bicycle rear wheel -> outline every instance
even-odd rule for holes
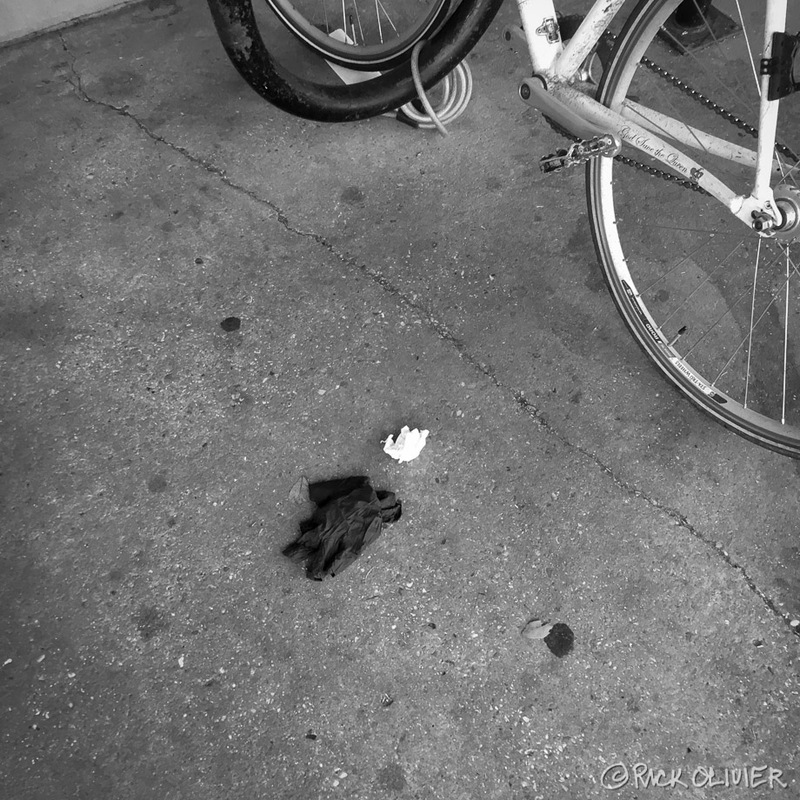
[[[800,223],[770,238],[761,237],[686,178],[627,144],[620,157],[599,159],[587,168],[587,190],[590,218],[598,256],[614,300],[631,333],[663,375],[688,398],[722,424],[765,447],[798,458],[800,450]],[[679,145],[736,191],[750,194],[754,170],[743,154],[739,163],[712,155],[696,133],[699,129],[746,150],[755,151],[759,113],[758,72],[763,39],[764,4],[745,4],[731,0],[714,0],[715,11],[727,14],[743,28],[739,34],[725,39],[715,33],[703,48],[682,56],[661,27],[679,5],[679,0],[642,0],[620,34],[598,90],[599,101],[626,114],[636,103],[691,125],[695,149]],[[781,101],[774,185],[787,214],[799,214],[800,94]],[[786,30],[800,30],[800,4],[790,3]],[[705,19],[703,26],[718,28]]]
[[[406,50],[394,56],[400,62],[388,71],[363,73],[356,83],[343,82],[340,72],[332,68],[326,55],[300,43],[280,24],[274,30],[277,18],[261,0],[256,0],[255,10],[252,0],[208,0],[217,32],[228,56],[240,74],[254,90],[270,102],[292,115],[325,122],[342,122],[359,120],[399,108],[416,95],[410,64],[410,53]],[[436,28],[426,31],[426,43],[419,54],[419,66],[422,85],[428,90],[463,60],[484,33],[499,9],[503,0],[461,0],[443,21],[435,17]],[[441,11],[440,0],[432,0]]]

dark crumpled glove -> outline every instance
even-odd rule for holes
[[[300,535],[281,552],[297,563],[306,562],[307,577],[320,581],[327,576],[333,577],[357,559],[363,549],[378,538],[384,525],[398,520],[401,515],[401,503],[391,491],[374,491],[367,477],[357,476],[309,484],[309,499],[318,506],[312,517],[300,524]]]

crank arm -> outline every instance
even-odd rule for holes
[[[528,79],[523,80],[519,90],[520,96],[524,101],[538,110],[577,138],[587,140],[611,135],[616,143],[616,151],[609,155],[616,155],[621,149],[621,143],[618,136],[610,130],[592,122],[576,113],[563,102],[548,91],[541,78],[535,76]]]

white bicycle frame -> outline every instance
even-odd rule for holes
[[[756,215],[767,215],[779,223],[781,214],[775,208],[772,183],[782,175],[775,151],[779,102],[767,100],[769,75],[758,76],[760,96],[759,135],[756,151],[731,143],[627,99],[617,111],[600,104],[579,88],[575,79],[582,65],[626,0],[596,0],[577,31],[565,46],[560,39],[553,0],[517,0],[523,30],[535,77],[522,83],[521,95],[540,110],[559,118],[556,112],[564,111],[560,120],[580,136],[579,120],[602,133],[609,133],[645,152],[698,185],[722,203],[750,228]],[[751,195],[738,195],[699,162],[687,155],[678,145],[753,167],[755,176]],[[772,31],[785,31],[787,0],[765,0],[765,40],[763,46],[763,59],[772,57]]]

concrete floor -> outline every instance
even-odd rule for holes
[[[587,229],[582,174],[543,178],[536,162],[560,140],[515,98],[525,62],[499,38],[510,6],[471,57],[476,96],[448,139],[384,119],[330,127],[290,118],[259,99],[228,64],[203,3],[153,2],[0,51],[2,270],[2,551],[0,655],[1,797],[10,800],[350,798],[475,799],[800,797],[798,640],[791,622],[800,616],[799,472],[795,462],[758,449],[707,421],[660,381],[623,329],[602,284]],[[312,582],[280,553],[306,512],[288,497],[299,476],[320,479],[360,473],[401,496],[405,513],[353,566],[331,581]],[[565,623],[575,632],[574,650],[562,659],[519,633],[533,616]],[[399,465],[383,454],[380,440],[406,423],[431,430],[419,459]],[[765,766],[759,788],[713,786],[728,770]],[[672,788],[644,788],[632,771],[637,762],[676,777]],[[629,768],[626,786],[609,789],[615,763]],[[238,332],[219,327],[229,315],[242,318]]]

